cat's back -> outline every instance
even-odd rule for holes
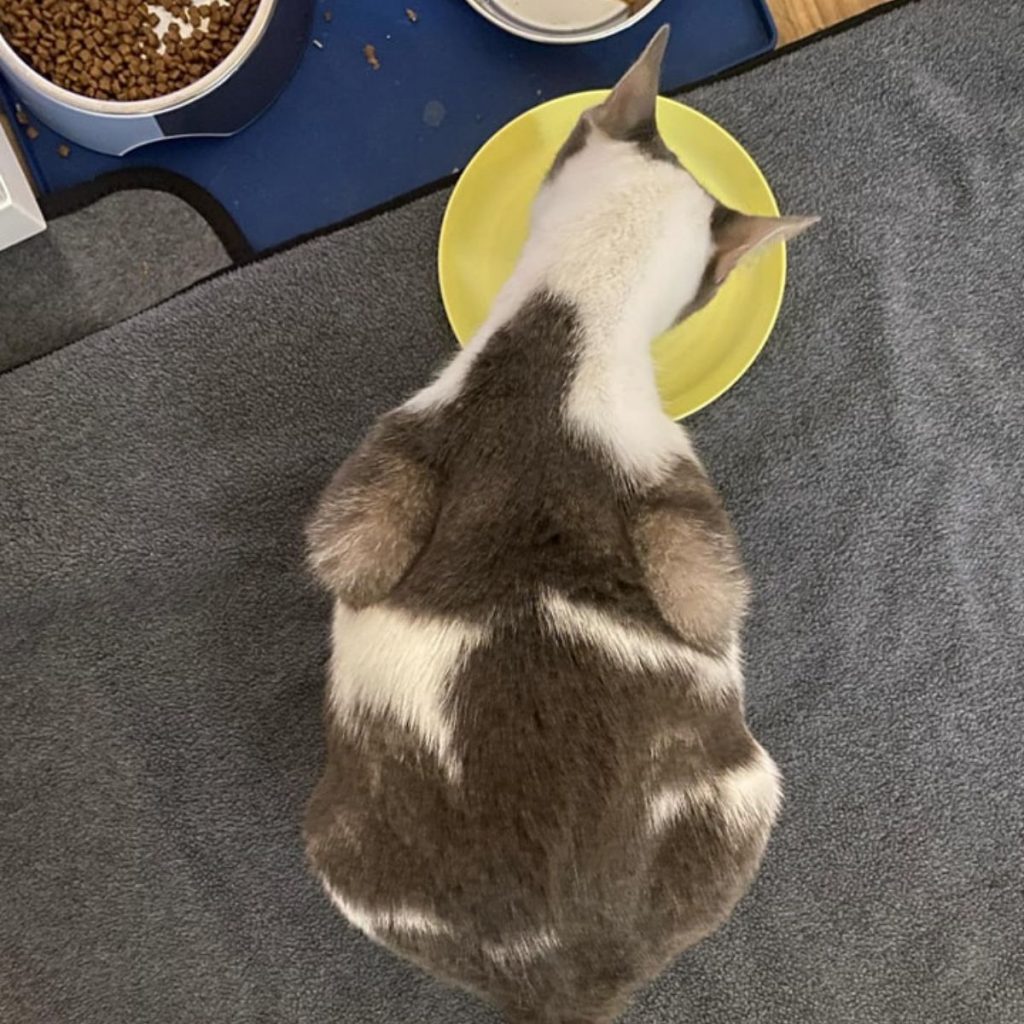
[[[568,431],[562,410],[575,373],[575,324],[571,305],[541,293],[523,307],[470,362],[451,401],[416,403],[401,413],[408,442],[439,476],[441,491],[436,519],[429,539],[392,595],[394,602],[429,612],[443,611],[472,618],[492,616],[497,607],[519,608],[545,586],[587,592],[597,589],[609,594],[643,590],[626,524],[635,497],[607,461]]]
[[[394,605],[354,614],[380,618],[379,648],[360,644],[359,629],[339,633],[328,697],[328,762],[308,810],[307,837],[312,861],[339,910],[368,935],[440,975],[512,1006],[527,986],[553,1004],[578,1005],[582,991],[602,1005],[657,972],[667,960],[715,928],[728,914],[755,871],[779,799],[774,767],[745,726],[740,699],[726,687],[721,668],[636,619],[550,588],[513,612],[499,607],[490,618],[414,611]],[[361,705],[348,704],[354,687],[364,693]]]
[[[779,797],[774,768],[744,723],[739,658],[733,644],[689,643],[666,621],[653,595],[630,527],[649,494],[625,481],[607,460],[567,431],[562,407],[574,373],[571,311],[545,299],[487,344],[445,401],[410,403],[386,427],[397,451],[435,478],[434,515],[415,556],[384,599],[356,608],[337,602],[326,702],[328,760],[306,817],[309,856],[339,908],[365,932],[435,971],[505,1002],[502,985],[558,986],[579,964],[635,979],[658,970],[665,958],[709,931],[728,913],[756,866]],[[719,528],[719,508],[699,466],[684,460],[677,468],[694,515]]]

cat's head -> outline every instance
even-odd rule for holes
[[[559,152],[534,203],[533,231],[551,238],[577,236],[576,247],[608,261],[607,238],[619,247],[608,265],[608,274],[636,274],[651,316],[651,329],[657,334],[707,304],[739,263],[773,243],[796,236],[817,221],[818,217],[752,217],[722,205],[700,186],[664,142],[657,128],[656,111],[661,68],[670,30],[666,24],[658,31],[635,64],[625,74],[603,103],[584,112]]]

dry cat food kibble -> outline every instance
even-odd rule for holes
[[[213,69],[235,48],[255,14],[259,0],[216,0],[193,3],[189,0],[165,0],[149,3],[138,0],[0,0],[0,32],[31,67],[59,86],[80,95],[104,100],[135,101],[161,96],[187,86]]]

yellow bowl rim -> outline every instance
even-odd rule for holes
[[[459,347],[463,349],[469,340],[460,338],[454,323],[445,282],[445,251],[448,234],[451,230],[451,211],[470,172],[486,150],[521,121],[535,115],[546,108],[581,100],[592,100],[595,104],[610,94],[608,89],[580,91],[553,98],[526,110],[508,122],[491,135],[477,150],[461,172],[446,205],[438,238],[438,283],[448,323]],[[730,381],[699,404],[681,411],[666,408],[665,412],[677,421],[688,418],[718,399],[742,379],[763,350],[774,330],[782,306],[787,278],[787,246],[781,242],[779,283],[763,338],[754,346],[749,358]],[[774,192],[760,167],[742,144],[720,124],[697,109],[671,97],[659,96],[659,103],[671,103],[683,108],[729,139],[750,165],[759,184],[764,188],[771,210],[769,215],[779,216],[780,210]]]

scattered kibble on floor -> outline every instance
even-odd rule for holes
[[[410,8],[406,8],[405,13],[407,18],[410,22],[415,23],[418,21],[418,13],[414,9]]]
[[[16,106],[15,117],[18,124],[24,126],[29,125],[29,117],[27,113],[20,104]]]
[[[29,124],[26,128],[26,133],[27,137],[31,140],[36,140],[39,136],[39,130],[33,125]]]
[[[63,143],[57,147],[58,155],[62,158],[66,158],[70,156],[71,152],[71,148],[67,144]]]
[[[381,67],[377,54],[376,47],[369,43],[364,46],[363,51],[364,56],[367,62],[374,71],[379,71]]]

